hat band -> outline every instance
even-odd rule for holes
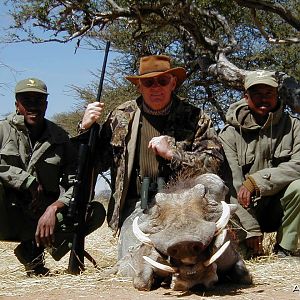
[[[146,72],[140,73],[140,75],[144,75],[152,73],[161,72],[165,72],[170,70],[172,69],[161,69],[159,70],[153,70]]]

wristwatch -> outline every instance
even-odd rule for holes
[[[77,132],[80,134],[85,132],[86,131],[88,130],[86,128],[82,126],[82,121],[79,121],[77,125]]]

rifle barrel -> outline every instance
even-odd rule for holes
[[[106,67],[107,61],[110,45],[110,41],[107,41],[106,44],[105,52],[104,56],[102,69],[101,74],[99,85],[96,101],[100,102],[101,98],[102,91],[103,87],[103,85],[105,74]]]
[[[94,178],[94,165],[95,147],[97,136],[97,132],[99,132],[99,124],[93,124],[90,131],[88,143],[81,143],[79,150],[78,164],[76,178],[72,197],[68,213],[68,217],[71,218],[75,228],[74,233],[68,268],[69,273],[76,275],[84,270],[84,259],[85,253],[84,246],[86,230],[86,217],[89,203],[92,199],[94,192],[93,190],[95,181]],[[107,59],[109,51],[110,43],[111,42],[107,41],[100,80],[97,95],[97,101],[100,102],[105,74]]]

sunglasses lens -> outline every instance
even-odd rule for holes
[[[160,76],[162,77],[158,77],[157,80],[158,84],[162,86],[166,86],[170,83],[171,77],[167,76]]]
[[[166,86],[170,83],[171,77],[169,76],[161,76],[159,77],[147,78],[141,79],[141,81],[142,85],[148,88],[149,88],[155,84],[155,81],[158,85],[162,86]]]
[[[141,79],[141,81],[142,85],[148,88],[152,86],[155,82],[155,79],[153,78],[147,78],[145,79]]]

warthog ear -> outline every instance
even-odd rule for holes
[[[225,200],[225,196],[227,195],[229,190],[222,179],[217,175],[212,173],[201,174],[197,179],[196,182],[202,183],[208,190],[209,194],[211,194],[216,201],[219,202]]]
[[[186,196],[190,198],[191,195],[197,195],[197,198],[201,198],[205,196],[206,192],[206,189],[204,185],[199,183],[200,184],[195,185],[195,186],[188,190],[183,193],[183,197],[187,197]]]
[[[217,175],[213,173],[207,173],[203,174],[197,177],[197,182],[199,182],[199,181],[204,184],[207,183],[223,183],[223,180]]]

